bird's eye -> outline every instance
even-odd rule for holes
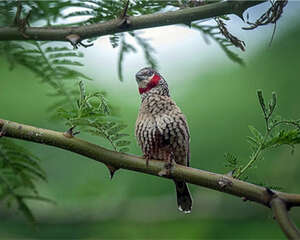
[[[146,74],[148,76],[152,76],[153,72],[152,74],[152,71],[147,71]]]

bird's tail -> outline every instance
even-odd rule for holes
[[[185,182],[181,181],[174,181],[176,186],[177,200],[178,208],[179,210],[184,212],[185,213],[190,213],[192,208],[192,199],[188,188]]]

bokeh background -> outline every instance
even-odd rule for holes
[[[155,177],[123,170],[118,171],[113,180],[109,179],[108,171],[103,165],[91,160],[63,150],[20,141],[16,141],[29,149],[42,159],[42,165],[48,174],[48,183],[39,183],[38,188],[41,194],[56,201],[56,205],[34,202],[29,203],[38,220],[37,229],[33,228],[16,210],[6,210],[5,206],[1,206],[0,239],[64,238],[73,239],[215,239],[219,238],[236,239],[284,239],[284,236],[268,209],[232,196],[199,187],[190,186],[194,200],[193,212],[185,216],[177,210],[173,182]],[[214,42],[207,44],[198,32],[182,26],[170,26],[140,31],[144,37],[151,38],[160,66],[159,70],[169,83],[171,95],[186,115],[189,123],[191,134],[191,167],[221,173],[228,171],[224,166],[224,153],[229,152],[234,153],[243,161],[248,161],[250,150],[245,137],[250,134],[247,125],[253,125],[260,130],[264,130],[264,122],[256,95],[256,89],[262,89],[266,98],[270,98],[272,90],[278,94],[278,106],[276,114],[289,118],[300,118],[299,104],[300,100],[300,42],[299,17],[300,3],[291,0],[278,24],[273,43],[269,47],[273,26],[267,26],[251,31],[240,30],[245,24],[235,16],[228,22],[229,30],[247,43],[246,52],[238,52],[247,64],[242,67],[230,61]],[[91,90],[103,90],[107,92],[109,100],[118,111],[121,119],[128,124],[127,132],[131,139],[130,153],[141,154],[134,138],[134,126],[140,102],[134,75],[139,69],[145,65],[142,53],[127,55],[124,64],[124,82],[119,81],[117,75],[117,61],[118,49],[112,49],[107,36],[97,40],[94,47],[81,49],[85,54],[85,73],[95,79],[86,86]],[[23,67],[17,67],[11,72],[6,61],[0,58],[0,112],[1,118],[60,131],[66,130],[62,122],[53,122],[47,110],[53,99],[47,96],[48,86],[40,83],[33,74]],[[281,187],[288,192],[299,192],[300,149],[296,148],[295,154],[291,156],[289,147],[283,147],[264,154],[265,158],[257,164],[257,168],[249,173],[251,180]],[[259,16],[267,6],[267,4],[248,10],[251,19]],[[80,137],[101,145],[109,147],[105,140],[93,138],[81,133]],[[292,216],[300,226],[300,209],[293,209]]]

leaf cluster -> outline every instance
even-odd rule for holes
[[[73,68],[83,66],[83,64],[75,59],[81,59],[84,55],[80,52],[77,52],[70,48],[58,46],[54,47],[48,42],[28,41],[25,43],[11,41],[13,42],[0,42],[0,54],[6,58],[10,64],[10,68],[12,69],[17,65],[21,65],[32,71],[40,79],[42,83],[46,83],[51,86],[53,92],[49,95],[55,96],[57,99],[62,98],[58,100],[52,108],[58,105],[66,104],[70,103],[70,97],[71,93],[68,87],[67,88],[65,83],[79,79],[91,80],[88,76]]]
[[[126,152],[130,151],[129,150],[128,146],[131,142],[123,139],[129,135],[122,132],[127,126],[121,122],[116,118],[112,116],[111,109],[105,96],[104,92],[87,93],[86,88],[82,80],[79,83],[79,91],[77,96],[76,103],[73,107],[69,108],[64,108],[62,107],[58,109],[58,116],[66,120],[66,125],[72,128],[78,127],[82,130],[87,132],[95,136],[98,136],[106,139],[111,145],[115,151]]]
[[[40,165],[40,160],[26,149],[3,137],[0,141],[0,202],[5,203],[9,207],[15,203],[19,209],[30,222],[34,223],[35,221],[34,217],[31,211],[26,202],[26,200],[35,200],[51,202],[49,199],[40,196],[36,188],[36,181],[40,180],[42,181],[46,181],[46,175]]]
[[[265,122],[265,132],[263,133],[258,130],[253,126],[249,126],[249,129],[252,135],[247,137],[247,140],[250,145],[251,149],[250,158],[246,163],[242,163],[234,154],[225,154],[225,166],[230,168],[233,173],[233,177],[238,178],[244,177],[242,179],[248,178],[247,174],[248,170],[256,167],[255,163],[259,160],[263,159],[262,155],[264,151],[273,149],[279,147],[283,145],[288,145],[292,150],[291,152],[293,153],[295,145],[300,143],[300,120],[287,120],[280,117],[273,117],[274,111],[276,107],[277,103],[277,97],[276,93],[272,92],[272,98],[266,105],[261,89],[257,93],[260,106],[262,110]]]

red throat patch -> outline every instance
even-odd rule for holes
[[[139,93],[142,94],[150,90],[154,87],[157,86],[161,78],[159,75],[155,74],[152,78],[150,82],[147,84],[146,88],[139,88]]]

